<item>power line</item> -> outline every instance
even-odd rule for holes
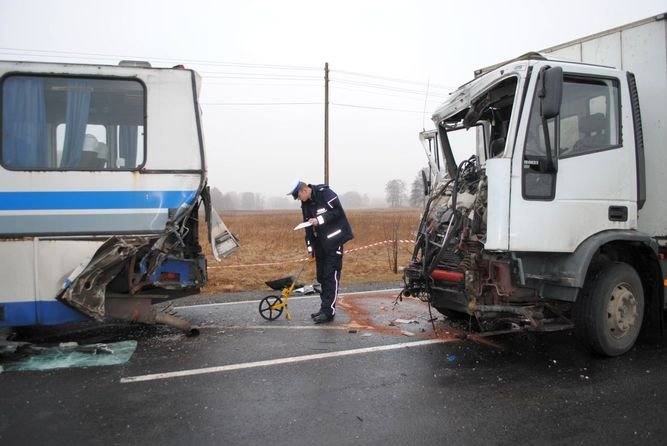
[[[202,102],[201,105],[206,106],[276,106],[299,105],[322,105],[324,102]],[[331,105],[342,107],[366,109],[388,111],[416,113],[423,113],[422,111],[382,107],[369,106],[354,104],[347,104],[330,102]]]
[[[286,80],[281,83],[271,83],[239,82],[235,82],[233,78],[228,81],[224,79],[211,79],[207,78],[206,85],[214,84],[218,84],[234,86],[251,86],[255,88],[268,87],[301,87],[316,88],[321,89],[323,85],[319,84],[314,84],[292,83],[290,82],[297,82],[299,81]]]
[[[397,87],[394,87],[378,84],[363,82],[359,82],[347,80],[339,79],[335,79],[331,81],[334,82],[352,85],[362,86],[371,88],[382,89],[390,91],[407,93],[416,94],[423,96],[426,92],[426,90],[414,90]]]
[[[109,54],[90,52],[80,52],[57,50],[39,50],[26,48],[6,47],[0,47],[0,52],[13,53],[17,55],[27,55],[51,57],[55,54],[71,56],[80,59],[97,59],[120,60],[126,59],[156,61],[174,64],[190,63],[197,65],[276,70],[322,71],[321,67],[297,65],[264,64],[254,63],[228,62],[206,59],[168,58],[143,55],[139,56],[123,54]],[[357,76],[394,82],[425,86],[430,85],[426,83],[404,79],[343,70],[330,70],[330,72],[346,75]],[[245,75],[246,73],[234,73],[201,71],[200,74],[210,77],[218,75]],[[454,90],[455,87],[434,84],[430,84],[431,88],[440,88],[449,91]],[[340,82],[354,83],[354,81],[347,79],[339,79]],[[303,76],[310,79],[323,79],[318,76]],[[265,76],[261,73],[247,73],[256,76]],[[383,86],[388,89],[397,87]],[[371,84],[373,85],[379,88],[379,84]]]
[[[322,105],[324,102],[202,102],[201,105],[212,106],[272,106],[295,105]]]
[[[397,78],[374,75],[356,72],[341,70],[330,70],[333,72],[351,75],[371,78],[384,80],[409,84],[427,86],[429,83],[422,82],[403,79]],[[448,91],[454,90],[456,87],[442,85],[430,83],[430,84],[431,87],[444,89]]]
[[[134,56],[88,52],[79,52],[56,50],[47,51],[23,48],[0,47],[0,52],[11,53],[18,55],[30,55],[34,57],[44,56],[52,58],[54,55],[67,56],[85,60],[101,59],[114,60],[120,60],[127,59],[157,61],[174,64],[187,63],[197,65],[227,67],[241,69],[247,68],[255,71],[251,72],[225,71],[203,71],[199,72],[211,83],[223,83],[234,80],[253,81],[314,82],[321,82],[322,78],[318,76],[255,72],[259,70],[268,70],[321,71],[320,67],[315,67],[291,65],[257,64],[196,59],[180,59],[156,57]],[[400,94],[408,94],[444,98],[445,96],[424,91],[370,82],[363,82],[340,78],[331,80],[331,82],[350,85],[356,87],[384,90]],[[450,87],[433,84],[429,84],[403,79],[342,70],[330,70],[330,72],[400,83],[424,86],[428,88],[450,89]],[[201,105],[220,106],[280,106],[303,105],[320,105],[324,102],[208,102]],[[336,106],[379,110],[418,113],[424,113],[414,110],[337,103],[331,103]],[[400,96],[370,91],[361,92],[364,93],[381,94],[385,96]],[[248,85],[258,86],[256,82]],[[310,87],[319,85],[300,85]],[[238,82],[230,85],[240,85]],[[259,86],[270,86],[267,84]]]
[[[51,57],[55,54],[72,56],[81,59],[108,59],[121,60],[125,59],[157,61],[174,64],[190,63],[197,65],[206,65],[236,67],[277,69],[294,70],[310,70],[321,71],[321,67],[316,67],[289,65],[265,64],[257,64],[233,62],[227,62],[211,60],[192,59],[153,57],[130,55],[109,54],[85,52],[77,52],[57,50],[38,50],[22,48],[0,47],[0,52],[8,52],[22,54],[28,54],[36,56],[44,56]]]
[[[157,57],[134,56],[88,52],[79,52],[56,50],[45,51],[25,48],[5,47],[0,47],[0,51],[14,53],[18,55],[26,54],[36,56],[53,57],[54,54],[74,57],[85,60],[104,59],[109,60],[138,59],[174,64],[188,63],[196,65],[275,70],[294,70],[321,71],[319,67],[291,65],[260,64],[233,62],[228,62],[200,59],[180,59]],[[209,80],[215,79],[257,81],[271,80],[278,81],[322,81],[321,77],[315,76],[279,75],[275,73],[257,73],[203,71],[199,72]],[[414,85],[453,90],[455,88],[436,84],[431,84],[393,77],[375,75],[345,70],[330,70],[331,72],[346,75],[356,76]],[[357,86],[385,90],[403,94],[417,94],[421,96],[425,95],[427,91],[415,90],[369,82],[360,82],[348,79],[334,79],[330,81]],[[430,93],[429,96],[443,98],[447,97],[438,94]]]
[[[261,73],[253,72],[243,72],[235,71],[231,72],[219,71],[197,71],[202,75],[211,78],[222,78],[242,76],[245,78],[256,78],[260,79],[265,77],[285,79],[300,79],[324,80],[321,76],[298,75],[292,74]]]
[[[394,94],[377,91],[367,90],[351,88],[347,88],[342,86],[336,86],[334,91],[339,90],[349,91],[364,94],[369,94],[400,98],[406,100],[416,100],[421,101],[425,95],[428,99],[438,99],[436,100],[441,101],[448,96],[439,95],[425,92],[419,95],[419,97],[409,97],[405,96],[406,94],[415,96],[417,93],[406,93],[396,92],[399,94]]]
[[[391,111],[404,112],[417,113],[422,114],[422,111],[414,110],[401,109],[391,108],[379,107],[369,106],[350,104],[337,103],[331,102],[331,104],[335,106],[352,108],[369,109],[376,110]]]
[[[186,63],[195,65],[258,69],[275,70],[314,71],[321,71],[320,67],[292,65],[264,64],[233,62],[227,62],[203,59],[180,59],[171,58],[114,54],[109,54],[90,52],[80,52],[57,50],[38,50],[25,48],[5,47],[0,47],[0,52],[12,53],[16,55],[23,55],[42,56],[51,58],[55,55],[69,56],[85,60],[97,60],[101,59],[118,61],[126,59],[139,60],[145,60],[176,65]],[[197,71],[208,79],[215,78],[253,80],[289,80],[322,81],[320,76],[279,75],[275,73],[258,73],[203,71]],[[423,95],[424,91],[407,89],[399,87],[367,82],[361,82],[348,79],[338,78],[330,81],[403,93],[409,93]],[[346,75],[356,76],[414,85],[425,86],[429,84],[410,80],[343,70],[330,70],[330,72]],[[434,84],[430,84],[431,88],[440,88],[450,91],[456,88]],[[431,96],[440,96],[435,94]]]
[[[204,76],[208,79],[229,79],[252,80],[274,80],[297,81],[307,80],[312,81],[323,81],[319,78],[307,77],[296,77],[298,76],[290,77],[279,77],[267,75],[263,77],[253,76]]]

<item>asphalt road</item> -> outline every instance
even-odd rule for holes
[[[426,305],[410,298],[394,306],[394,293],[363,293],[343,296],[335,322],[315,327],[308,316],[318,305],[316,296],[290,299],[291,321],[283,317],[271,322],[261,319],[254,294],[240,295],[228,301],[223,296],[207,296],[204,306],[192,301],[180,302],[179,314],[200,327],[199,337],[187,337],[168,327],[117,326],[88,334],[87,340],[137,339],[139,345],[129,361],[121,365],[0,374],[0,444],[209,445],[485,444],[498,445],[533,444],[664,444],[667,433],[667,343],[641,344],[620,358],[600,358],[585,351],[570,333],[504,335],[492,338],[466,337],[439,319],[434,334]]]

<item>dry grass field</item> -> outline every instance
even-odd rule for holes
[[[293,211],[228,211],[221,215],[230,231],[239,238],[241,249],[219,264],[210,254],[210,247],[205,247],[209,266],[209,283],[203,292],[240,291],[269,289],[263,282],[298,272],[301,260],[306,259],[306,252],[303,230],[293,231],[294,226],[301,222],[300,208]],[[414,240],[420,217],[421,209],[375,209],[371,210],[347,210],[346,212],[356,238],[346,244],[343,270],[341,276],[342,284],[401,280],[402,272],[393,273],[393,243],[387,243],[365,248],[369,244],[392,240],[395,227],[398,240]],[[398,243],[397,262],[399,269],[409,261],[412,250],[412,243]],[[307,266],[299,282],[310,284],[315,278],[315,268],[314,263]],[[202,246],[208,245],[204,241],[207,235],[205,228],[201,228]]]

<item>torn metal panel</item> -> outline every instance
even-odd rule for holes
[[[237,238],[231,233],[215,210],[213,209],[210,194],[210,188],[207,186],[202,189],[201,195],[204,207],[209,235],[209,240],[215,260],[220,261],[229,256],[238,250],[240,246]]]
[[[112,237],[103,244],[91,259],[84,262],[69,276],[57,298],[96,320],[111,318],[135,321],[149,324],[160,323],[172,326],[191,334],[193,330],[189,323],[170,314],[153,310],[152,303],[196,293],[207,283],[207,272],[206,259],[199,244],[198,208],[201,202],[197,201],[191,205],[185,205],[170,211],[170,217],[163,234],[158,237],[120,236]],[[200,195],[206,204],[207,214],[212,219],[210,239],[214,244],[213,250],[217,257],[226,257],[238,249],[238,243],[216,213],[211,213],[207,186]]]
[[[98,320],[103,320],[105,313],[105,293],[107,284],[118,274],[123,267],[126,260],[134,256],[140,248],[148,243],[147,239],[140,237],[112,237],[103,244],[90,261],[86,261],[72,273],[65,283],[64,289],[57,298],[89,316]]]

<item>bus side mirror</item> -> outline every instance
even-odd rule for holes
[[[562,67],[546,67],[540,74],[540,81],[538,93],[541,105],[540,112],[543,119],[547,120],[559,116],[562,100],[563,76]]]

